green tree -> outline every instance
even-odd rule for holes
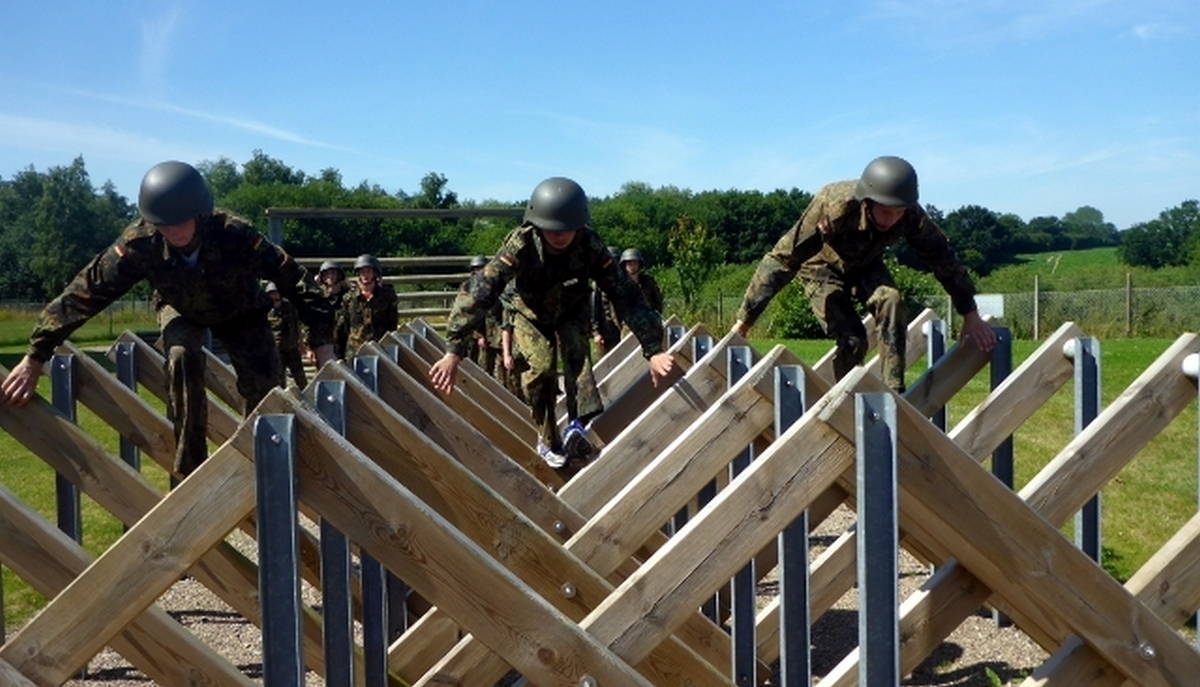
[[[1000,265],[1010,260],[1012,256],[1012,242],[1008,229],[994,212],[984,207],[976,205],[967,205],[947,214],[941,225],[952,245],[965,265],[970,269],[981,274],[985,274]]]
[[[1200,257],[1200,205],[1197,200],[1186,200],[1178,206],[1162,211],[1156,219],[1135,225],[1121,234],[1121,243],[1118,249],[1118,255],[1125,264],[1154,268],[1186,264]]]
[[[680,291],[688,308],[694,306],[700,288],[716,268],[723,260],[725,250],[720,239],[714,236],[704,224],[687,215],[680,215],[668,235],[668,246],[674,260],[679,280]]]
[[[1064,234],[1069,241],[1069,249],[1079,249],[1111,245],[1117,245],[1119,241],[1119,234],[1114,224],[1105,221],[1101,211],[1092,206],[1085,205],[1065,214],[1062,219]]]
[[[210,160],[201,161],[196,167],[205,178],[217,204],[224,205],[223,201],[229,193],[243,183],[243,177],[234,161],[224,156],[214,161]]]

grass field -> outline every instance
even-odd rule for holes
[[[1125,580],[1196,511],[1196,407],[1190,407],[1179,417],[1104,489],[1104,564],[1117,578]],[[1014,435],[1017,488],[1025,484],[1066,444],[1073,432],[1073,391],[1069,382]],[[5,434],[0,432],[0,483],[44,516],[53,519],[54,495],[52,470]],[[1102,342],[1102,395],[1107,405],[1172,342],[1166,339],[1116,339]],[[9,629],[20,625],[45,602],[10,571],[4,571],[4,616]],[[92,553],[101,552],[121,535],[121,525],[84,496],[85,531],[84,544]],[[987,370],[983,371],[949,406],[950,427],[987,394]],[[115,455],[117,451],[117,436],[82,406],[78,414],[79,423]],[[785,341],[786,345],[804,360],[814,362],[831,347],[829,341]],[[0,346],[0,363],[9,368],[18,361],[24,345]],[[1036,348],[1036,341],[1014,341],[1014,368]],[[155,465],[143,465],[143,472],[153,484],[165,489],[167,475]],[[759,350],[766,351],[778,341],[760,340],[753,342]],[[39,390],[48,398],[48,382],[44,379]],[[911,381],[923,370],[923,365],[909,372]]]
[[[1018,293],[1032,291],[1035,274],[1039,279],[1039,288],[1045,291],[1072,291],[1092,289],[1116,289],[1125,287],[1126,273],[1131,274],[1135,287],[1160,287],[1196,284],[1200,277],[1200,270],[1194,267],[1172,267],[1156,269],[1129,266],[1120,262],[1114,246],[1073,251],[1062,251],[1017,255],[1017,263],[1002,267],[979,279],[978,290],[983,293]]]

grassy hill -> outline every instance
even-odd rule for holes
[[[1153,269],[1125,265],[1119,261],[1115,246],[1091,249],[1018,255],[1016,263],[998,269],[978,280],[979,291],[986,293],[1011,293],[1033,291],[1034,274],[1039,277],[1041,291],[1073,291],[1095,289],[1124,288],[1127,273],[1132,274],[1134,287],[1154,287],[1192,285],[1200,281],[1200,268],[1188,266]]]

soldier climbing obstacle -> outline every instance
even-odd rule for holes
[[[874,316],[878,326],[883,380],[894,390],[903,392],[907,318],[902,298],[882,258],[886,247],[903,237],[927,265],[952,298],[955,309],[964,317],[962,337],[988,352],[995,346],[995,334],[978,314],[974,298],[975,287],[944,234],[918,203],[917,174],[910,164],[899,157],[884,156],[870,162],[859,179],[832,183],[819,190],[802,216],[763,259],[752,278],[732,330],[745,336],[774,295],[798,274],[811,307],[827,334],[836,340],[834,371],[838,380],[865,359],[867,334],[854,308],[854,300],[864,303]]]
[[[302,291],[304,272],[287,253],[264,238],[248,221],[214,208],[211,193],[199,172],[189,164],[170,160],[151,167],[142,180],[137,204],[142,217],[124,229],[117,240],[92,260],[42,312],[25,356],[0,385],[0,402],[23,405],[31,399],[44,364],[72,332],[144,279],[152,286],[161,332],[169,396],[168,413],[173,420],[176,443],[175,471],[187,476],[207,458],[206,434],[207,402],[204,380],[206,360],[202,347],[206,328],[224,344],[237,375],[237,388],[249,410],[282,381],[280,358],[266,318],[271,303],[260,285],[261,278],[271,281],[308,316],[308,295]]]
[[[593,452],[583,424],[603,410],[590,370],[589,278],[605,293],[641,342],[654,384],[674,367],[671,355],[663,351],[662,323],[659,314],[647,307],[638,286],[621,271],[598,234],[589,225],[588,200],[581,186],[569,179],[555,176],[540,183],[533,191],[522,225],[507,236],[497,255],[458,292],[448,323],[449,351],[428,371],[434,387],[445,393],[453,392],[458,364],[468,349],[469,339],[509,282],[516,283],[512,299],[514,338],[530,367],[522,376],[534,423],[540,427],[537,453],[551,467],[565,466],[567,455],[585,459]],[[559,354],[563,359],[569,421],[564,442],[559,435],[554,412]]]

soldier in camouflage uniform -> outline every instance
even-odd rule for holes
[[[828,335],[836,340],[835,374],[838,379],[864,360],[868,336],[854,307],[854,299],[865,304],[875,317],[878,328],[883,379],[892,389],[903,391],[907,317],[899,291],[882,259],[887,246],[903,237],[928,266],[952,298],[955,309],[964,316],[963,337],[988,352],[995,345],[995,335],[978,314],[974,299],[974,285],[942,232],[918,204],[917,175],[909,163],[898,157],[880,157],[870,162],[859,179],[828,184],[817,193],[802,216],[763,259],[746,291],[733,331],[745,335],[773,296],[798,274],[815,315],[822,322]]]
[[[515,312],[510,305],[515,294],[515,282],[509,282],[500,299],[502,307],[502,313],[501,322],[499,327],[500,337],[501,358],[497,366],[497,377],[506,388],[524,403],[529,403],[521,382],[521,376],[529,367],[520,351],[516,348],[513,335]]]
[[[583,458],[592,452],[583,423],[603,410],[590,374],[582,374],[589,363],[589,278],[607,295],[641,342],[654,384],[674,366],[670,354],[664,352],[661,317],[646,306],[638,287],[620,271],[598,234],[590,228],[587,197],[577,183],[558,176],[541,182],[534,190],[521,226],[508,235],[495,258],[469,280],[468,287],[458,293],[449,319],[447,335],[450,350],[430,368],[430,378],[436,389],[450,394],[454,388],[457,366],[467,351],[468,339],[509,282],[516,283],[512,300],[514,337],[531,368],[522,375],[534,422],[540,429],[538,453],[551,467],[562,467],[566,462],[564,451]],[[564,438],[560,438],[554,414],[559,354],[563,361],[569,421]]]
[[[204,343],[206,328],[225,345],[237,375],[237,386],[248,410],[282,380],[280,360],[266,317],[270,302],[260,285],[260,278],[274,281],[286,297],[298,299],[304,272],[286,252],[268,241],[246,221],[213,208],[212,197],[199,171],[184,162],[168,161],[150,168],[142,182],[137,202],[142,218],[126,227],[114,243],[94,258],[44,310],[33,332],[26,355],[0,386],[0,401],[21,405],[29,401],[44,363],[72,332],[144,279],[152,286],[161,330],[168,389],[168,412],[174,423],[176,446],[175,472],[188,475],[207,458],[206,433],[207,406]]]
[[[335,332],[336,318],[344,294],[348,289],[343,268],[333,261],[327,260],[320,265],[318,276],[320,295],[315,297],[313,301],[316,310],[312,319],[305,328],[305,344],[314,357],[316,366],[320,368],[327,362],[338,357]]]
[[[594,288],[592,300],[592,317],[594,341],[601,355],[606,353],[617,345],[621,338],[621,329],[615,312],[610,301],[599,288]],[[621,253],[616,246],[609,246],[608,251],[615,261]]]
[[[654,277],[642,271],[644,260],[640,250],[633,248],[629,248],[622,253],[620,263],[625,272],[637,283],[643,294],[648,305],[653,309],[661,314],[664,306],[662,293]]]
[[[272,306],[267,315],[268,323],[272,331],[283,369],[290,374],[296,385],[301,388],[306,387],[307,381],[299,346],[299,319],[295,306],[282,296],[273,282],[266,285],[266,291],[272,300]]]
[[[363,344],[380,340],[388,333],[398,328],[398,299],[394,290],[390,285],[382,282],[382,270],[378,259],[374,255],[364,254],[357,259],[354,265],[356,276],[355,286],[344,294],[338,311],[336,333],[340,345],[339,357],[346,358],[355,354]]]

